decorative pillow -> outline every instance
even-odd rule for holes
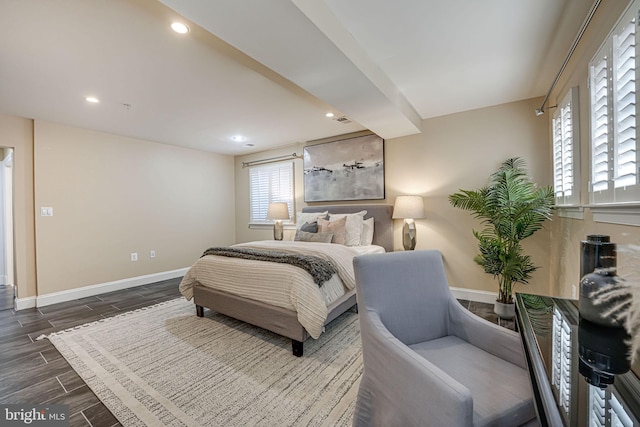
[[[310,223],[316,221],[318,217],[326,218],[328,214],[328,210],[323,212],[296,212],[296,228],[299,229],[306,223],[308,222]]]
[[[363,246],[368,246],[372,244],[374,231],[374,217],[367,219],[363,221],[363,230],[360,245]]]
[[[342,218],[346,218],[346,227],[345,246],[359,246],[361,243],[361,239],[363,228],[363,219],[367,212],[366,209],[357,213],[349,214],[329,214],[329,221],[334,221]]]
[[[297,230],[294,239],[295,241],[316,242],[327,243],[331,243],[333,237],[333,233],[328,232],[318,233],[319,232],[314,233]]]
[[[301,231],[311,233],[317,233],[318,231],[318,226],[317,219],[316,221],[304,223],[299,229]]]
[[[346,217],[332,222],[322,219],[318,219],[318,233],[324,233],[329,232],[333,233],[333,238],[331,242],[332,243],[340,244],[344,245],[345,243],[346,230],[345,230],[347,218]]]

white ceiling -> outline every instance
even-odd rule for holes
[[[251,0],[0,0],[0,109],[2,113],[43,120],[226,154],[241,154],[368,129],[387,139],[419,132],[422,119],[545,95],[591,5],[587,0]],[[173,20],[184,20],[192,31],[180,37],[168,28]],[[328,110],[352,120],[345,124],[323,116]],[[88,105],[84,97],[95,94],[102,102]],[[241,143],[230,140],[236,133],[248,139]]]

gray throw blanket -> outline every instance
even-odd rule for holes
[[[331,263],[319,257],[275,251],[259,250],[248,248],[224,247],[213,247],[208,249],[203,253],[202,257],[209,255],[232,257],[252,260],[265,261],[289,264],[303,269],[311,275],[315,283],[320,286],[337,272]]]

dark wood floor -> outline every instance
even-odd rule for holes
[[[0,402],[4,404],[14,403],[43,404],[69,404],[70,426],[120,426],[115,418],[99,400],[49,341],[45,339],[36,341],[37,336],[50,333],[179,297],[178,286],[179,278],[166,281],[68,302],[32,309],[16,311],[11,309],[0,311],[0,395]]]
[[[0,403],[45,404],[69,404],[70,426],[81,426],[108,427],[121,425],[93,393],[48,340],[35,340],[38,336],[61,330],[179,297],[178,286],[180,278],[101,295],[39,308],[16,311],[12,309],[0,310],[0,395]],[[481,316],[513,330],[513,321],[503,321],[493,314],[493,305],[461,300],[462,305]]]
[[[7,285],[0,285],[0,310],[4,310],[13,308],[14,292],[14,287]]]

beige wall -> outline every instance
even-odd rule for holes
[[[477,251],[477,244],[471,230],[479,225],[468,213],[452,208],[448,202],[447,196],[461,188],[474,189],[486,184],[488,176],[508,157],[519,156],[524,158],[534,179],[541,185],[549,185],[551,176],[547,123],[545,117],[535,117],[534,110],[542,103],[540,98],[425,120],[422,124],[423,132],[418,135],[387,140],[385,144],[385,165],[386,201],[392,204],[398,194],[418,194],[425,197],[426,218],[417,221],[418,235],[417,249],[439,249],[444,254],[450,286],[495,292],[497,286],[492,277],[485,274],[472,260]],[[237,240],[244,241],[272,238],[271,230],[248,229],[248,170],[241,167],[241,162],[293,153],[302,154],[302,144],[293,146],[236,159],[236,178]],[[525,244],[536,263],[542,267],[535,275],[527,291],[548,294],[549,260],[548,256],[549,232],[548,227]],[[296,206],[298,211],[304,204],[301,160],[295,160],[296,183]],[[402,220],[395,221],[395,248],[402,248],[401,237]]]
[[[524,159],[532,177],[539,185],[548,185],[550,181],[549,154],[547,131],[544,119],[535,116],[534,110],[542,99],[533,99],[445,116],[424,121],[421,134],[388,141],[386,147],[387,180],[386,185],[388,200],[393,201],[395,196],[403,194],[419,194],[424,196],[426,218],[417,221],[418,238],[417,249],[438,249],[443,253],[450,286],[495,292],[497,288],[496,281],[472,261],[477,252],[477,242],[472,233],[473,228],[480,229],[480,224],[467,212],[451,207],[447,196],[461,189],[476,189],[486,184],[489,177],[506,158],[518,156]],[[524,246],[540,269],[534,275],[526,291],[547,294],[549,287],[547,279],[549,270],[548,247],[548,226],[526,242]],[[401,221],[396,221],[395,247],[401,247]],[[526,290],[520,285],[516,285],[516,291]]]
[[[35,257],[34,205],[33,174],[33,120],[0,114],[0,146],[12,147],[14,151],[13,158],[14,206],[14,252],[16,293],[19,298],[25,298],[35,296],[37,287]]]
[[[549,105],[556,105],[566,94],[571,87],[578,87],[579,95],[579,120],[580,138],[579,136],[581,202],[584,206],[584,219],[555,218],[553,222],[551,256],[553,260],[551,280],[553,294],[568,297],[574,296],[580,277],[580,242],[589,234],[603,234],[610,235],[612,241],[618,243],[621,247],[629,243],[640,244],[640,228],[603,223],[593,221],[592,213],[588,206],[589,202],[588,186],[590,165],[589,160],[590,135],[589,122],[589,94],[587,86],[588,74],[588,63],[629,3],[628,1],[606,0],[601,4],[568,65],[550,99]],[[619,272],[624,275],[625,269],[624,255],[620,254],[618,262]],[[550,121],[553,109],[549,114],[545,114],[546,119]]]
[[[233,157],[225,156],[65,126],[36,120],[34,129],[35,145],[35,192],[38,295],[45,294],[172,270],[190,266],[208,246],[229,244],[234,241],[234,214],[228,206],[233,204]],[[53,207],[53,217],[40,217],[40,207]],[[129,255],[136,251],[140,260],[131,263]],[[149,250],[157,251],[154,260],[149,257]]]

